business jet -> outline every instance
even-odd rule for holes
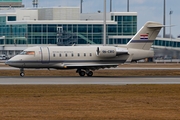
[[[6,64],[10,66],[20,68],[20,76],[24,76],[25,75],[24,70],[26,68],[33,68],[37,69],[41,68],[54,69],[76,69],[76,73],[79,73],[80,76],[93,76],[93,71],[100,69],[115,67],[116,67],[121,63],[129,62],[138,60],[154,56],[154,53],[150,48],[157,36],[161,29],[164,25],[161,24],[156,22],[150,22],[150,21],[146,23],[126,45],[110,46],[52,46],[42,47],[38,46],[34,47],[30,47],[26,49],[19,54],[6,61]]]

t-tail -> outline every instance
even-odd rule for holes
[[[136,34],[127,44],[127,48],[141,49],[145,50],[149,50],[153,43],[159,33],[161,29],[164,25],[161,24],[156,22],[151,22],[152,21],[145,23],[145,24]]]

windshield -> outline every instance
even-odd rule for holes
[[[24,51],[19,54],[21,55],[35,55],[35,51]]]

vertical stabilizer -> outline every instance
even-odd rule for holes
[[[161,24],[156,22],[147,22],[136,34],[127,44],[127,48],[141,49],[145,50],[149,50],[153,43],[159,33],[161,29],[164,25]]]

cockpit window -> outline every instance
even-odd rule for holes
[[[35,55],[35,51],[24,51],[19,54],[21,55]]]
[[[27,52],[23,51],[19,54],[21,55],[25,55],[26,53]]]

